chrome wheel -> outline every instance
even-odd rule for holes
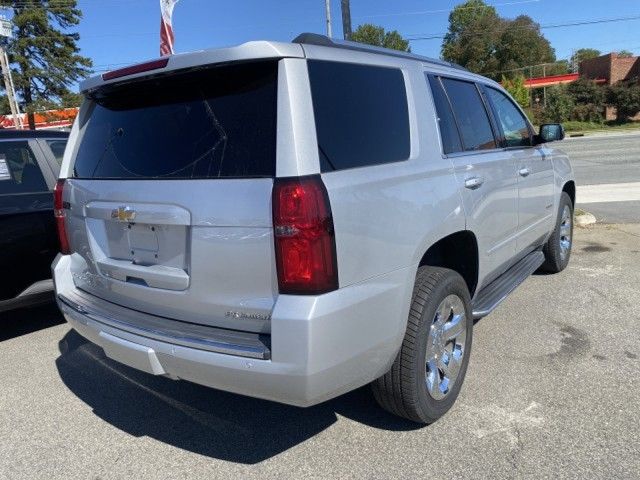
[[[565,205],[562,212],[560,227],[559,243],[560,249],[560,256],[563,261],[567,256],[570,250],[572,241],[572,217],[571,208],[567,205]]]
[[[438,307],[428,333],[426,352],[426,386],[430,396],[437,400],[441,400],[446,397],[454,385],[460,371],[465,353],[466,331],[466,313],[462,299],[455,294],[451,294],[444,299]]]

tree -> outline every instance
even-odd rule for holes
[[[549,42],[542,34],[540,30],[540,25],[533,21],[530,16],[522,15],[513,20],[505,21],[503,29],[496,47],[495,55],[498,61],[498,70],[506,72],[506,76],[514,76],[523,74],[512,70],[520,67],[555,62],[555,53]]]
[[[610,87],[608,95],[608,103],[616,108],[618,121],[623,122],[640,113],[640,84],[628,85],[620,83]]]
[[[59,104],[62,96],[68,93],[70,87],[90,73],[91,60],[80,55],[78,45],[79,33],[69,31],[80,22],[82,14],[77,7],[77,0],[0,0],[0,6],[13,9],[14,38],[9,41],[8,52],[16,88],[25,105],[30,129],[35,128],[34,111],[50,108]]]
[[[555,53],[549,42],[541,33],[540,26],[527,16],[522,15],[514,19],[501,18],[494,7],[486,4],[483,0],[469,0],[453,9],[449,17],[449,28],[443,42],[441,54],[444,59],[457,63],[477,73],[496,78],[504,74],[508,77],[515,77],[523,74],[523,67],[528,67],[529,72],[532,65],[550,62],[555,62]]]
[[[605,89],[599,86],[592,80],[582,78],[567,85],[566,90],[573,100],[574,106],[571,116],[572,120],[587,122],[602,122],[604,117]]]
[[[352,34],[350,39],[357,42],[406,52],[410,52],[409,42],[402,37],[396,30],[385,32],[385,28],[371,24],[364,24],[359,26]]]
[[[530,103],[530,99],[529,90],[525,86],[524,82],[525,80],[524,76],[520,75],[510,79],[503,76],[501,82],[503,86],[518,103],[522,108],[528,108]]]
[[[572,70],[577,72],[580,64],[582,61],[594,58],[601,56],[601,52],[599,50],[590,48],[582,48],[575,51],[572,55],[570,59],[570,63],[572,66]]]
[[[494,7],[485,4],[483,0],[468,0],[453,9],[449,16],[449,27],[442,44],[441,54],[444,59],[461,65],[474,72],[485,74],[492,73],[498,70],[498,62],[495,56],[496,47],[499,39],[499,34],[502,27],[502,21]]]
[[[566,92],[566,88],[561,85],[557,86],[554,86],[547,89],[547,94],[545,114],[545,120],[554,123],[561,123],[570,119],[575,106],[572,97]]]
[[[632,52],[628,50],[622,50],[617,52],[617,56],[620,58],[627,58],[632,57],[634,56],[633,52]]]

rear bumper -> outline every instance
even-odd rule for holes
[[[386,372],[396,356],[404,335],[415,268],[408,267],[321,296],[279,296],[272,313],[270,341],[243,336],[223,336],[208,327],[196,331],[177,332],[174,321],[156,317],[112,304],[80,291],[74,286],[70,270],[70,256],[59,255],[54,262],[53,269],[58,304],[66,319],[82,336],[103,348],[107,356],[122,363],[155,375],[165,375],[232,392],[298,406],[308,406],[319,403],[368,383]],[[205,330],[213,331],[215,338],[204,335]],[[193,343],[199,335],[204,344]]]

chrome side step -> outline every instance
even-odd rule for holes
[[[515,289],[544,263],[544,255],[541,251],[537,250],[530,253],[491,283],[485,287],[477,294],[472,302],[473,319],[477,319],[482,318],[490,313]]]

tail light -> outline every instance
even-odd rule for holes
[[[63,254],[70,254],[70,248],[67,234],[65,224],[66,209],[68,209],[68,207],[63,200],[63,192],[65,183],[65,179],[59,179],[56,184],[54,190],[54,215],[56,222],[57,229],[60,247],[60,252]]]
[[[273,192],[273,210],[275,245],[279,290],[282,294],[319,294],[338,289],[338,282],[335,237],[329,200],[326,189],[319,175],[305,177],[279,178],[275,180]]]

